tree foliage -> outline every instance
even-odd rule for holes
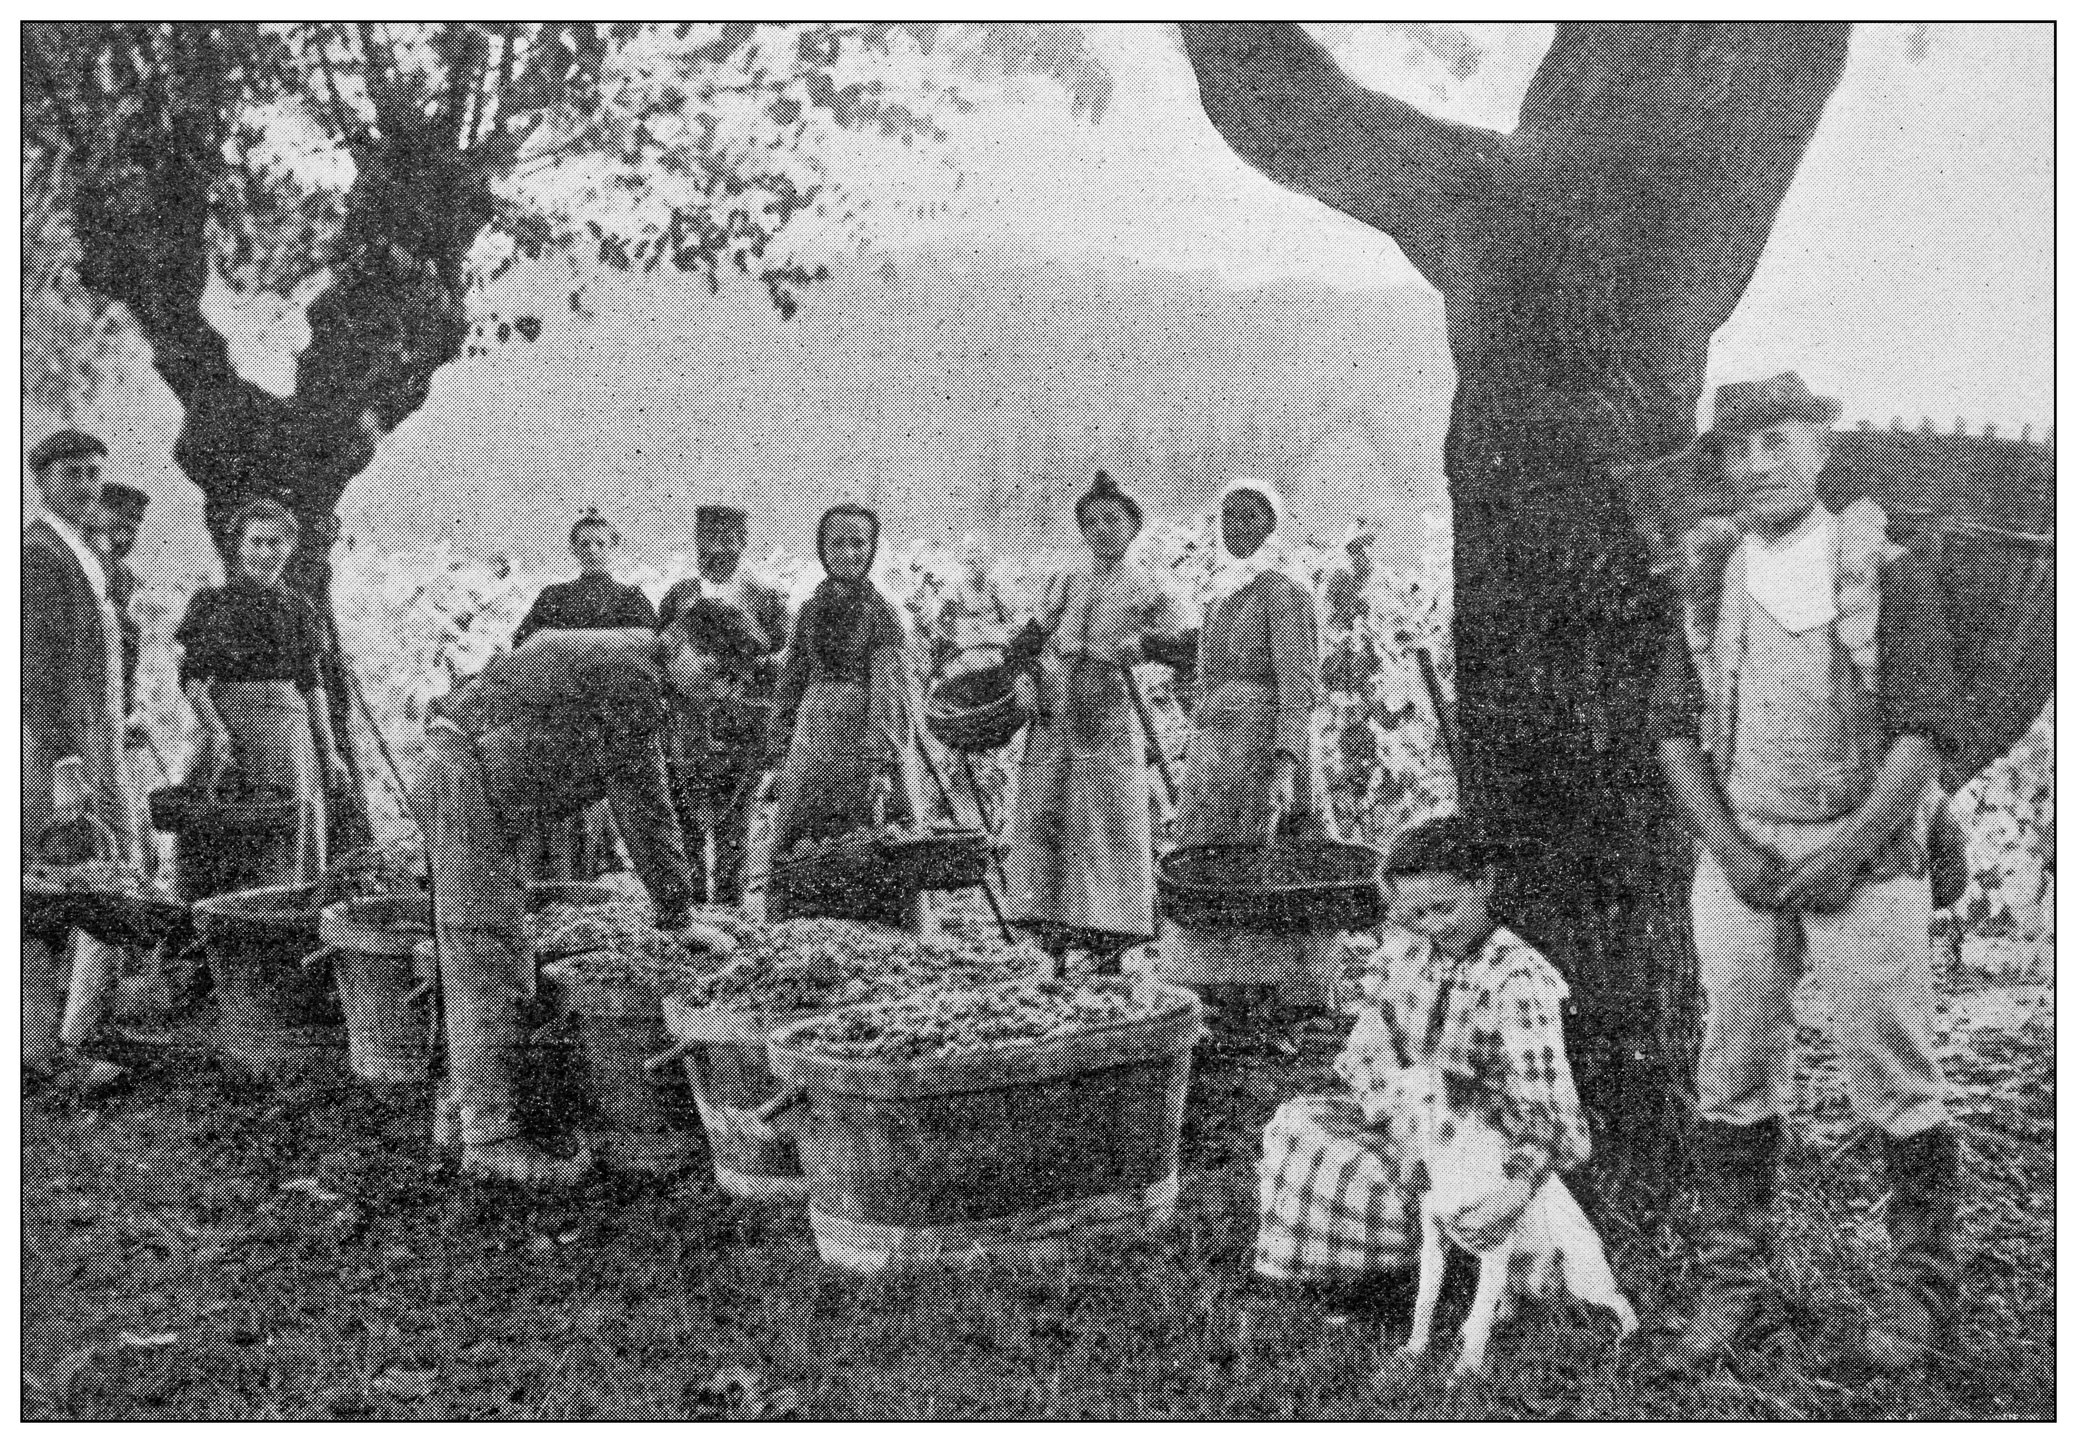
[[[975,107],[990,81],[1039,74],[1065,87],[1078,114],[1101,115],[1110,82],[1073,27],[828,24],[38,22],[25,27],[25,173],[47,278],[38,300],[87,328],[119,304],[151,346],[154,364],[189,414],[179,458],[220,514],[254,492],[287,487],[299,512],[325,513],[383,436],[423,403],[435,372],[470,343],[539,335],[545,318],[487,314],[476,294],[515,262],[559,255],[625,271],[670,267],[716,287],[731,273],[760,284],[784,314],[824,271],[787,253],[781,237],[810,217],[836,237],[864,235],[860,196],[841,168],[845,135],[910,145],[944,139],[943,120]],[[235,294],[307,300],[310,335],[290,396],[276,397],[238,376],[202,305],[212,282]],[[42,392],[61,392],[81,333],[53,326],[29,338],[24,357]]]

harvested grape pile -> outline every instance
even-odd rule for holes
[[[1006,985],[1042,966],[1046,959],[1030,950],[979,939],[922,940],[902,932],[838,919],[802,918],[758,928],[729,963],[679,994],[692,1006],[729,1008],[764,1015],[840,1007],[862,1002],[880,1001],[936,986],[983,987]]]
[[[1124,987],[1086,982],[1027,979],[977,990],[946,986],[926,989],[883,1003],[849,1007],[790,1030],[785,1036],[785,1046],[849,1059],[897,1063],[920,1062],[983,1053],[1012,1046],[1064,1038],[1110,1024],[1152,1017],[1166,1010],[1165,1004]]]
[[[371,897],[415,894],[427,891],[425,852],[416,835],[348,852],[327,868],[320,886],[320,903],[363,900]]]
[[[602,986],[648,990],[662,995],[679,991],[713,971],[740,946],[739,937],[754,932],[754,925],[730,913],[700,908],[682,931],[664,932],[653,926],[651,906],[645,902],[631,900],[604,904],[553,904],[527,919],[527,933],[538,955],[557,960],[562,971]]]
[[[887,824],[877,828],[861,827],[835,837],[802,840],[785,852],[784,861],[789,865],[869,846],[885,846],[931,840],[936,834],[928,828],[912,825]]]

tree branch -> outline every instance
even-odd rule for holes
[[[1439,120],[1395,99],[1353,84],[1323,48],[1294,23],[1195,23],[1181,26],[1185,51],[1198,77],[1202,104],[1209,119],[1240,157],[1275,181],[1385,232],[1397,241],[1417,270],[1446,294],[1455,290],[1462,266],[1456,241],[1489,187],[1500,138],[1492,132]]]

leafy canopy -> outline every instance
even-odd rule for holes
[[[63,393],[77,384],[78,350],[99,345],[108,300],[140,305],[128,256],[193,241],[191,284],[213,278],[234,293],[305,300],[361,246],[387,247],[458,295],[479,289],[516,262],[552,255],[626,271],[671,267],[717,286],[730,270],[763,285],[782,314],[791,314],[801,290],[827,273],[776,244],[788,230],[818,232],[819,246],[864,242],[871,203],[858,143],[909,147],[944,169],[945,120],[976,108],[990,85],[1029,76],[1057,83],[1078,116],[1101,119],[1111,80],[1074,25],[309,22],[287,24],[46,22],[25,26],[24,170],[33,324],[24,340],[32,389]],[[539,318],[478,317],[475,338],[538,335]],[[941,207],[925,187],[918,208]]]

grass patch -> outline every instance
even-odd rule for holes
[[[1611,1321],[1589,1309],[1529,1309],[1496,1338],[1489,1378],[1449,1388],[1446,1347],[1420,1368],[1392,1358],[1406,1328],[1404,1302],[1278,1295],[1249,1283],[1258,1130],[1284,1096],[1325,1086],[1338,1032],[1318,1027],[1283,1049],[1204,1061],[1193,1084],[1177,1223],[1159,1235],[1103,1242],[1064,1262],[854,1278],[821,1265],[800,1211],[731,1202],[712,1187],[703,1155],[677,1180],[610,1179],[549,1199],[455,1179],[430,1152],[426,1098],[377,1099],[338,1073],[267,1091],[217,1070],[198,1021],[126,1097],[95,1111],[36,1095],[22,1111],[24,1416],[79,1419],[637,1419],[794,1417],[820,1419],[1818,1419],[2044,1417],[2053,1416],[2053,1044],[2046,1025],[1974,1036],[1954,1060],[1963,1113],[1981,1130],[1967,1144],[1968,1354],[1942,1381],[1863,1379],[1838,1360],[1868,1314],[1862,1294],[1882,1273],[1881,1180],[1869,1146],[1805,1148],[1785,1179],[1786,1275],[1806,1343],[1709,1384],[1665,1376],[1650,1338],[1618,1351]],[[1690,1262],[1671,1222],[1644,1226],[1615,1198],[1602,1219],[1614,1265],[1650,1327],[1687,1295]]]

